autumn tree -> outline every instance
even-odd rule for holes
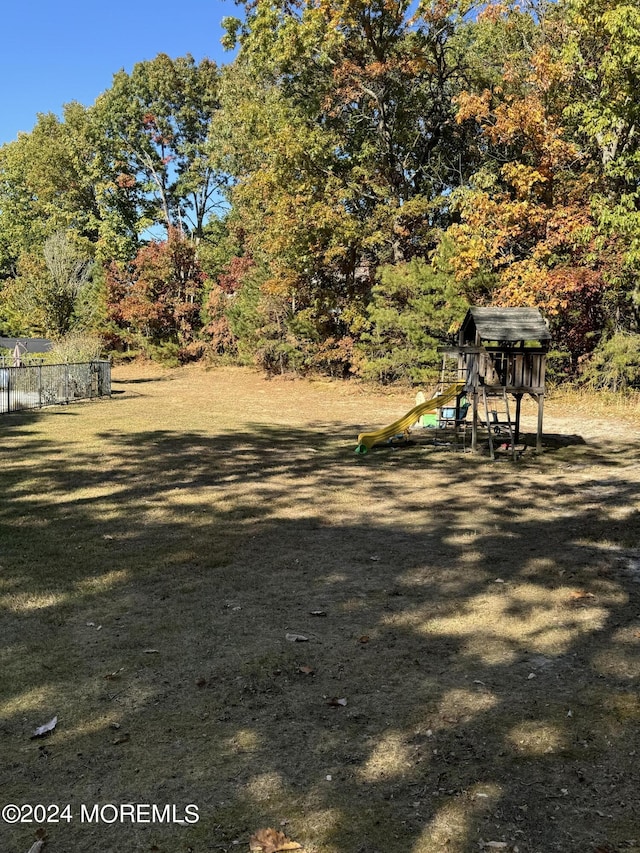
[[[589,159],[589,171],[591,175],[591,209],[598,226],[598,249],[607,259],[606,276],[609,292],[608,316],[612,322],[611,331],[640,332],[640,292],[638,285],[640,266],[640,107],[637,94],[640,89],[640,10],[636,4],[617,0],[565,0],[563,5],[565,34],[562,55],[570,74],[571,100],[565,112],[567,124]]]
[[[472,280],[489,282],[489,289],[469,293],[472,302],[539,306],[550,320],[557,345],[570,350],[574,359],[594,348],[606,314],[607,281],[605,256],[598,254],[598,227],[590,202],[594,179],[587,153],[566,126],[565,115],[571,104],[571,71],[562,55],[567,32],[560,8],[535,17],[516,6],[500,5],[486,8],[471,29],[474,61],[469,87],[456,97],[457,121],[473,130],[480,167],[465,185],[451,193],[451,203],[456,219],[445,233],[448,243],[456,248],[449,261],[458,284],[468,289]]]
[[[112,262],[107,275],[107,308],[112,334],[128,345],[139,346],[149,355],[172,360],[186,361],[200,354],[202,347],[197,340],[200,324],[201,295],[204,277],[198,263],[194,244],[177,231],[172,229],[166,242],[154,242],[141,248],[134,259],[127,263]]]
[[[264,302],[277,317],[284,345],[292,341],[308,367],[327,360],[326,340],[334,340],[336,357],[344,362],[344,346],[366,309],[378,264],[425,253],[435,224],[447,215],[443,195],[463,180],[467,169],[463,156],[465,128],[455,124],[452,97],[459,89],[465,59],[455,32],[464,10],[455,2],[426,3],[413,15],[408,3],[373,0],[280,5],[262,0],[247,7],[245,18],[226,21],[231,40],[240,44],[239,56],[223,82],[219,132],[220,149],[228,151],[227,169],[236,179],[231,198],[245,225],[248,249],[258,265],[264,266]]]

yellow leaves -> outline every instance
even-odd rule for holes
[[[553,58],[549,45],[541,45],[534,53],[531,59],[531,64],[533,68],[533,77],[541,91],[548,92],[552,86],[567,82],[570,76],[569,68],[566,63],[558,59]]]
[[[512,263],[501,273],[500,282],[495,295],[496,305],[519,307],[532,307],[539,306],[544,300],[544,295],[547,289],[547,270],[539,266],[531,257],[524,260]],[[553,313],[549,304],[545,302],[546,313]]]
[[[504,94],[497,90],[492,92],[486,88],[482,93],[463,92],[454,99],[458,109],[455,121],[459,123],[472,119],[480,124],[487,139],[494,145],[519,145],[524,154],[534,157],[540,174],[549,177],[554,171],[567,165],[579,155],[576,146],[563,138],[563,130],[548,110],[543,99],[545,90],[551,84],[547,82],[543,85],[535,85],[533,90],[525,94]],[[519,72],[507,63],[503,71],[503,79],[507,82],[514,82]],[[539,59],[541,71],[551,75],[551,64],[541,52]],[[494,106],[494,102],[500,95],[503,99]]]
[[[454,100],[457,105],[458,109],[456,120],[459,124],[467,120],[472,118],[481,123],[489,118],[491,100],[492,96],[490,90],[486,89],[479,95],[469,92],[464,92],[455,97]]]
[[[526,198],[532,194],[533,189],[536,184],[543,184],[547,182],[547,178],[537,170],[521,163],[514,162],[506,164],[502,167],[501,173],[504,178],[514,189],[518,198],[522,199]]]
[[[520,164],[508,164],[503,170],[503,176],[511,181],[518,197],[514,199],[504,192],[498,192],[493,195],[483,191],[468,192],[460,197],[457,207],[462,221],[449,227],[447,235],[455,246],[455,251],[449,262],[457,282],[467,281],[482,270],[500,274],[524,254],[528,255],[544,239],[546,226],[550,215],[550,210],[529,197],[529,189],[545,179],[535,170]]]
[[[588,301],[605,286],[600,272],[581,266],[561,266],[550,269],[533,258],[529,257],[506,268],[500,275],[500,283],[495,294],[496,304],[508,306],[530,306],[542,308],[548,317],[557,317],[583,301]]]
[[[273,276],[265,281],[260,289],[265,296],[280,298],[286,298],[294,288],[297,282],[297,276],[290,271],[280,270],[278,275]]]
[[[477,20],[480,22],[486,21],[487,23],[494,24],[501,19],[506,18],[509,12],[509,7],[505,4],[497,2],[498,3],[489,3],[477,14]]]

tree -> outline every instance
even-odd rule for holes
[[[484,294],[484,300],[503,305],[532,305],[540,307],[550,320],[557,346],[569,349],[575,362],[596,345],[607,311],[607,268],[612,252],[599,252],[598,222],[589,204],[594,182],[589,160],[578,139],[570,137],[564,118],[571,102],[570,73],[562,54],[566,33],[560,12],[536,20],[530,15],[504,6],[490,8],[475,26],[477,68],[471,88],[457,96],[457,121],[474,127],[482,165],[467,185],[452,193],[452,207],[458,219],[446,231],[448,242],[456,248],[449,261],[460,285],[466,286],[480,275],[493,277],[491,291]],[[478,61],[488,46],[490,54],[485,62]],[[483,301],[483,293],[476,293],[473,302]]]
[[[278,316],[283,345],[297,347],[307,365],[315,363],[325,340],[333,340],[343,359],[345,343],[362,320],[378,265],[426,253],[434,244],[434,226],[447,218],[446,194],[464,179],[464,127],[455,123],[452,98],[461,85],[465,60],[456,34],[465,8],[453,1],[422,5],[414,15],[408,3],[348,0],[318,4],[278,3],[260,0],[247,6],[245,21],[227,20],[229,38],[240,43],[239,58],[225,76],[221,91],[222,111],[214,129],[228,150],[227,169],[234,178],[231,199],[246,228],[247,251],[267,270],[263,286],[265,301]]]
[[[93,267],[93,261],[82,252],[65,231],[59,230],[45,241],[41,256],[25,253],[21,256],[16,275],[4,286],[1,302],[6,316],[13,331],[19,334],[38,331],[56,339],[61,338],[79,324],[85,292],[91,287]]]
[[[201,353],[202,347],[197,341],[197,334],[200,327],[201,296],[204,277],[198,263],[194,245],[179,232],[171,229],[167,241],[153,243],[140,249],[133,261],[126,263],[112,263],[107,273],[107,301],[108,317],[112,324],[112,331],[126,343],[142,346],[149,355],[158,354],[185,361]]]
[[[401,265],[389,265],[381,268],[379,283],[373,288],[373,297],[368,312],[369,324],[368,331],[362,335],[363,360],[358,370],[366,377],[385,382],[400,380],[422,383],[433,380],[440,360],[437,349],[438,345],[449,338],[462,320],[469,304],[455,286],[455,280],[446,269],[438,269],[437,263],[429,263],[423,259],[415,258]]]
[[[135,207],[126,189],[118,186],[112,178],[107,165],[110,160],[107,143],[96,124],[94,111],[76,103],[65,104],[63,121],[53,114],[40,114],[32,132],[20,134],[17,140],[0,148],[0,277],[6,278],[16,274],[17,263],[22,252],[40,252],[45,240],[59,229],[71,234],[87,253],[101,260],[127,257],[134,248],[137,240]]]
[[[160,53],[155,59],[137,63],[129,75],[123,69],[114,76],[112,87],[97,99],[95,108],[97,122],[113,153],[109,164],[116,186],[129,191],[137,206],[139,231],[158,223],[165,227],[188,231],[201,239],[207,218],[221,203],[220,193],[225,184],[225,177],[213,167],[208,148],[209,125],[218,107],[218,70],[215,63],[205,58],[197,65],[190,55],[174,59]]]
[[[640,271],[640,106],[637,95],[640,87],[640,8],[626,0],[564,0],[565,36],[562,55],[570,74],[571,100],[565,111],[567,123],[589,157],[592,174],[591,194],[593,215],[597,223],[600,237],[599,245],[614,262],[605,270],[610,296],[609,314],[617,331],[638,331],[640,327],[640,290],[638,283]]]
[[[51,286],[39,295],[48,316],[48,326],[58,338],[68,332],[71,327],[77,303],[81,293],[86,286],[90,278],[92,262],[89,258],[80,255],[64,232],[58,231],[48,238],[44,245],[43,253],[49,276]]]

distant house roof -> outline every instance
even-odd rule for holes
[[[468,311],[462,326],[463,337],[466,343],[475,341],[476,331],[482,341],[500,341],[509,342],[530,341],[549,342],[552,338],[543,317],[536,308],[514,308],[472,307]]]
[[[53,346],[52,341],[42,338],[30,338],[20,337],[18,338],[0,337],[0,348],[5,348],[13,351],[18,342],[26,353],[41,353],[48,352]]]

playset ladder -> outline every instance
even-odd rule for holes
[[[500,391],[487,390],[486,386],[482,386],[482,392],[491,460],[495,460],[495,441],[499,444],[508,440],[508,450],[513,458],[515,458],[515,447],[514,426],[511,418],[507,393],[504,388]]]

